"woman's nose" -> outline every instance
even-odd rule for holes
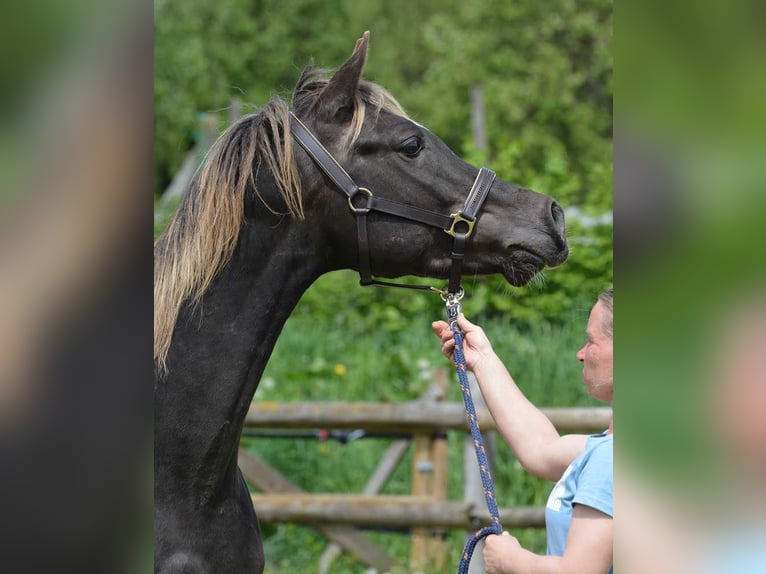
[[[584,362],[585,351],[585,347],[584,346],[576,353],[576,357],[578,361],[583,362]]]

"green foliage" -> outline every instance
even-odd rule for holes
[[[354,43],[343,35],[343,2],[339,0],[293,0],[286,2],[275,0],[165,0],[155,3],[155,192],[164,189],[181,163],[183,156],[192,146],[199,112],[215,112],[227,109],[234,97],[252,105],[261,105],[275,94],[289,92],[303,67],[315,56],[325,62],[341,63]],[[333,12],[341,14],[341,18],[326,18]]]
[[[568,176],[580,177],[578,204],[587,197],[589,175],[593,163],[610,163],[609,141],[611,125],[611,2],[600,0],[588,1],[555,0],[551,2],[457,2],[454,9],[437,13],[427,20],[424,29],[427,68],[421,81],[401,100],[415,110],[421,119],[455,149],[465,145],[469,122],[469,90],[475,86],[482,87],[486,109],[490,159],[493,166],[511,168],[510,180],[566,200],[557,189],[536,187],[523,176],[528,172],[543,173],[550,167],[551,159],[566,159]],[[506,163],[504,155],[511,144],[513,151],[512,163]]]
[[[155,239],[162,233],[169,223],[174,213],[177,209],[180,203],[181,197],[169,197],[167,195],[155,200],[154,215],[154,235]]]

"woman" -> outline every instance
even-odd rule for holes
[[[559,573],[596,574],[612,573],[613,509],[613,475],[612,470],[613,420],[606,432],[596,435],[559,435],[549,419],[524,396],[494,351],[483,330],[460,315],[457,322],[464,332],[464,353],[468,369],[475,374],[485,400],[500,432],[525,470],[535,475],[557,482],[548,500],[546,508],[547,555],[542,556],[523,549],[516,538],[506,532],[501,536],[490,535],[486,539],[484,553],[487,574]],[[590,314],[586,331],[587,341],[575,356],[583,365],[582,375],[590,396],[610,404],[613,399],[613,293],[612,289],[600,295]],[[443,353],[451,359],[454,342],[448,323],[439,320],[431,326],[441,340]]]

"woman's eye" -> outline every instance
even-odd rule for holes
[[[400,149],[401,153],[409,157],[415,157],[422,151],[423,147],[423,142],[420,137],[414,136],[402,142]]]

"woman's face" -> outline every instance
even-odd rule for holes
[[[736,470],[750,478],[756,478],[761,486],[766,482],[766,388],[766,306],[761,303],[748,305],[730,315],[730,324],[722,329],[718,343],[718,364],[709,370],[715,375],[709,402],[713,415],[712,420],[717,423],[714,432],[724,451]]]
[[[609,312],[599,300],[592,309],[587,326],[586,333],[587,340],[585,344],[577,353],[576,357],[583,365],[582,375],[590,396],[598,400],[611,403],[613,399],[613,345],[612,336],[605,332],[604,326],[607,322]]]

